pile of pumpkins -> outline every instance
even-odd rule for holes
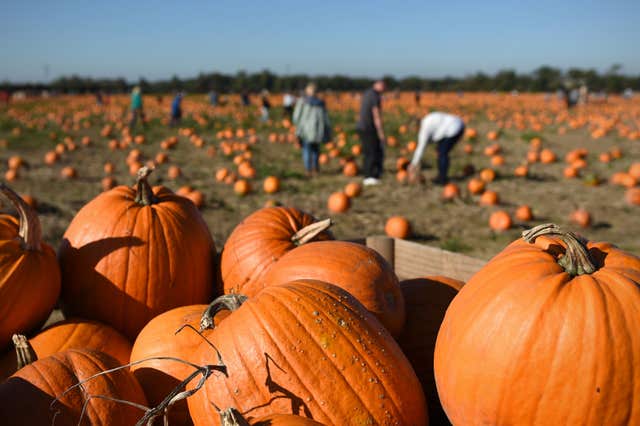
[[[218,256],[209,231],[195,204],[165,188],[148,184],[149,168],[141,168],[134,187],[117,186],[86,204],[71,222],[57,253],[42,240],[38,214],[5,184],[0,190],[14,204],[20,219],[0,215],[0,351],[0,414],[3,424],[137,424],[310,425],[545,424],[640,425],[640,368],[640,335],[634,332],[640,310],[640,259],[609,244],[590,242],[550,224],[537,226],[504,249],[466,283],[447,277],[427,277],[399,281],[390,265],[377,252],[360,244],[335,240],[329,229],[331,224],[292,207],[268,207],[256,211],[237,225]],[[59,298],[68,319],[33,334],[48,316]]]

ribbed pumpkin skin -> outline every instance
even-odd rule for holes
[[[225,319],[208,337],[219,350],[228,369],[229,377],[218,374],[212,375],[201,390],[188,400],[191,416],[196,425],[218,424],[217,415],[210,401],[221,407],[236,407],[240,412],[259,417],[274,413],[302,415],[328,425],[396,424],[409,425],[424,425],[428,423],[425,399],[418,380],[409,363],[389,333],[354,297],[338,287],[317,281],[301,280],[277,286],[269,286]],[[215,354],[206,343],[200,345],[197,354],[200,363],[215,363]]]
[[[15,238],[18,234],[19,228],[19,223],[18,219],[13,216],[6,214],[0,214],[0,240],[11,239]]]
[[[47,319],[57,300],[60,292],[60,271],[54,250],[47,244],[41,242],[41,250],[25,250],[22,246],[22,242],[17,238],[12,240],[0,240],[0,350],[7,347],[13,333],[24,333],[32,330],[40,325]]]
[[[193,330],[183,329],[180,333],[174,334],[182,325],[189,324],[198,329],[200,318],[208,305],[190,305],[170,310],[154,318],[141,330],[133,346],[130,361],[135,362],[149,357],[170,356],[193,362],[193,352],[203,340]],[[185,379],[195,370],[191,367],[178,362],[167,360],[152,360],[132,366],[131,370],[140,383],[151,406],[157,406],[179,383]],[[186,401],[181,401],[172,406],[169,412],[171,425],[191,424],[188,412]]]
[[[70,349],[85,349],[103,352],[117,360],[120,365],[128,364],[132,345],[125,337],[110,326],[93,321],[74,319],[70,319],[52,325],[28,340],[40,360],[57,352],[61,352]],[[16,358],[15,351],[9,351],[0,361],[0,381],[14,373],[16,368]]]
[[[221,255],[220,263],[221,279],[224,286],[224,294],[237,293],[251,297],[257,294],[262,288],[264,275],[280,257],[297,247],[291,240],[292,236],[301,229],[317,221],[314,217],[295,208],[285,207],[269,207],[258,210],[244,219],[233,231],[227,240]],[[326,231],[315,237],[314,241],[334,239],[330,232]]]
[[[442,405],[453,424],[460,425],[536,425],[640,425],[640,335],[637,331],[640,308],[640,259],[604,243],[588,243],[590,254],[598,270],[592,274],[570,277],[545,250],[552,242],[551,250],[558,250],[562,244],[559,239],[539,237],[533,245],[520,240],[511,244],[468,281],[449,307],[438,336],[435,354],[435,376]]]
[[[288,253],[277,262],[266,275],[263,282],[275,285],[298,279],[310,279],[328,282],[344,289],[356,297],[369,311],[373,313],[395,337],[401,332],[405,319],[405,304],[397,278],[390,265],[374,250],[359,244],[341,241],[326,241],[305,244]]]
[[[3,425],[51,425],[54,414],[59,410],[61,411],[55,419],[55,426],[77,425],[84,401],[81,391],[76,389],[68,394],[54,405],[55,409],[51,410],[48,406],[69,387],[99,372],[116,367],[118,362],[104,353],[72,349],[44,358],[24,367],[6,381],[0,385],[0,416]],[[146,405],[146,401],[142,390],[132,374],[124,369],[92,380],[85,384],[84,388],[89,395],[102,395]],[[99,398],[92,398],[89,402],[82,425],[133,425],[144,415],[143,411],[130,406]]]
[[[215,246],[205,222],[193,203],[163,187],[152,188],[157,202],[149,206],[142,206],[134,201],[135,189],[124,186],[119,186],[98,196],[80,210],[65,233],[59,252],[63,283],[63,298],[66,310],[76,316],[98,320],[111,325],[133,341],[139,332],[149,320],[161,313],[178,306],[209,302],[212,298],[214,285],[214,262]]]
[[[452,278],[441,276],[430,276],[427,277],[401,281],[400,285],[404,298],[407,315],[404,328],[397,340],[404,353],[413,367],[422,385],[427,401],[430,423],[434,425],[448,425],[448,420],[441,406],[436,387],[433,368],[433,356],[438,332],[448,306],[464,284],[463,282]]]

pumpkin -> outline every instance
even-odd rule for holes
[[[67,167],[62,168],[60,173],[63,178],[66,179],[74,179],[77,177],[77,173],[76,169],[70,166],[65,166]]]
[[[0,308],[0,350],[6,347],[14,333],[23,333],[35,329],[45,321],[54,307],[60,292],[60,271],[54,250],[42,241],[40,221],[34,209],[28,206],[20,196],[4,184],[0,183],[0,191],[11,201],[19,216],[19,225],[16,233],[15,220],[3,215],[0,224],[0,235],[9,238],[0,240]]]
[[[173,165],[168,168],[168,170],[167,175],[169,179],[176,179],[182,176],[182,172],[180,168],[180,167]]]
[[[480,205],[484,205],[486,206],[491,205],[495,205],[499,203],[499,197],[498,193],[492,190],[487,190],[482,193],[482,194],[479,201]]]
[[[489,183],[495,180],[496,176],[496,171],[490,168],[485,168],[487,169],[483,169],[480,173],[480,177],[484,182]]]
[[[154,318],[140,331],[131,351],[130,362],[135,364],[129,368],[142,387],[150,405],[155,406],[159,405],[168,394],[194,371],[192,367],[176,361],[155,359],[137,363],[149,357],[173,357],[192,362],[192,352],[202,341],[201,337],[191,330],[185,329],[178,333],[175,332],[187,323],[198,329],[200,318],[208,305],[190,305],[176,308],[161,314]],[[191,423],[187,409],[186,401],[182,400],[172,406],[169,411],[169,425],[186,425]]]
[[[552,224],[544,224],[524,233],[524,238],[513,242],[471,278],[449,306],[437,338],[434,366],[439,397],[452,424],[476,425],[485,424],[528,424],[625,425],[640,424],[640,400],[635,396],[640,385],[640,335],[629,331],[637,328],[637,313],[640,308],[640,259],[607,243],[586,242]]]
[[[398,238],[403,239],[408,238],[411,234],[411,227],[409,221],[405,218],[401,216],[391,216],[387,221],[385,225],[385,232],[387,236],[394,238]]]
[[[266,193],[270,194],[278,192],[280,188],[280,181],[277,177],[273,176],[269,176],[264,180],[263,185],[263,189]]]
[[[515,214],[516,219],[520,220],[521,221],[529,221],[533,220],[533,214],[531,208],[527,205],[521,205],[516,209]]]
[[[485,182],[482,180],[477,178],[473,178],[468,181],[467,187],[470,193],[476,195],[481,194],[485,189]]]
[[[626,202],[630,205],[636,205],[634,206],[640,205],[640,188],[628,188],[625,194],[625,198]]]
[[[460,190],[458,186],[454,183],[451,183],[451,182],[446,184],[443,188],[442,193],[442,198],[445,200],[452,200],[459,197],[460,195]]]
[[[349,198],[353,198],[358,196],[361,194],[362,190],[362,185],[358,182],[349,182],[344,188],[344,192]]]
[[[328,210],[333,213],[344,213],[349,209],[350,205],[350,200],[348,196],[343,192],[333,192],[329,197],[327,203]]]
[[[192,202],[161,186],[152,189],[146,180],[151,170],[145,167],[140,170],[135,188],[120,186],[101,194],[83,207],[74,218],[65,233],[59,251],[59,256],[63,280],[63,298],[66,311],[72,315],[96,320],[109,324],[133,341],[144,325],[156,315],[178,306],[205,302],[211,299],[215,283],[214,268],[215,245],[204,220]]]
[[[489,225],[492,230],[500,232],[505,231],[511,228],[512,224],[512,220],[510,216],[507,212],[503,210],[493,212],[490,216],[489,221]]]
[[[234,192],[239,195],[242,196],[249,194],[252,190],[251,185],[247,180],[243,179],[238,179],[234,184]]]
[[[332,235],[328,229],[331,225],[331,220],[318,221],[313,216],[293,207],[270,207],[258,210],[247,217],[239,224],[234,229],[228,238],[220,257],[220,265],[221,281],[224,293],[240,293],[250,296],[257,294],[263,287],[262,278],[279,259],[288,252],[308,242],[333,239]]]
[[[111,327],[98,322],[78,319],[69,319],[54,324],[41,331],[29,340],[29,342],[38,358],[45,358],[55,353],[70,349],[85,349],[103,352],[118,361],[119,365],[123,365],[129,363],[131,344],[124,336]],[[0,359],[0,381],[14,373],[16,369],[16,358],[14,352],[10,352]]]
[[[263,278],[263,286],[281,284],[296,279],[310,279],[324,281],[342,288],[356,297],[370,312],[374,314],[393,335],[399,335],[405,320],[404,300],[396,277],[390,264],[374,250],[363,245],[344,241],[320,241],[309,243],[292,250],[281,257]]]
[[[94,378],[83,384],[81,389],[77,387],[62,396],[67,389],[93,375],[118,366],[118,362],[104,353],[85,350],[70,349],[36,361],[22,368],[0,386],[0,417],[5,425],[91,425],[96,424],[133,425],[144,415],[143,411],[135,407],[114,401],[113,399],[128,401],[145,406],[146,400],[143,391],[133,375],[124,369]],[[87,398],[87,396],[103,396],[104,398]],[[82,415],[84,420],[79,424]],[[53,402],[59,396],[59,401]]]
[[[401,281],[400,286],[404,297],[407,315],[405,325],[397,341],[413,367],[425,393],[429,414],[430,425],[444,425],[449,424],[440,403],[437,392],[433,368],[433,356],[438,332],[448,306],[465,283],[456,279],[440,276],[427,277]]]
[[[356,163],[353,161],[347,161],[343,167],[343,175],[351,177],[356,176],[358,172],[358,168]]]
[[[590,226],[592,222],[591,214],[587,210],[580,208],[573,211],[570,215],[570,221],[574,223],[583,228],[586,228]]]
[[[188,399],[190,414],[196,425],[217,424],[217,412],[213,404],[220,407],[237,407],[238,411],[258,417],[271,414],[295,414],[311,418],[322,423],[339,425],[386,424],[424,425],[428,422],[423,392],[412,368],[395,341],[379,322],[350,294],[335,286],[318,281],[302,280],[267,287],[255,297],[249,298],[207,336],[219,351],[229,376],[218,374],[210,376],[201,389]],[[195,355],[199,365],[211,363],[217,357],[207,342],[200,344]]]
[[[546,164],[553,163],[557,160],[557,158],[554,152],[549,149],[543,149],[540,153],[540,160],[541,162]]]

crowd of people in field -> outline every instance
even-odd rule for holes
[[[319,173],[319,156],[321,146],[332,139],[332,128],[325,102],[319,96],[316,84],[310,82],[297,98],[290,90],[282,94],[282,106],[285,117],[291,120],[295,127],[306,176],[313,177]],[[382,96],[386,88],[383,80],[378,80],[361,95],[361,103],[358,121],[355,125],[362,144],[364,185],[378,185],[382,176],[386,141],[382,108]],[[444,112],[431,112],[422,118],[418,138],[418,144],[409,167],[409,181],[416,181],[420,171],[422,154],[429,143],[435,145],[438,153],[438,175],[432,180],[436,184],[442,185],[448,182],[449,153],[464,133],[465,125],[460,117]],[[145,117],[141,89],[136,85],[131,94],[129,127],[133,130],[139,122],[144,126]],[[183,92],[176,92],[171,104],[169,127],[180,125],[182,115],[181,103],[184,96]],[[260,121],[265,122],[269,120],[272,106],[269,91],[264,90],[259,94]],[[240,94],[240,102],[244,108],[252,104],[249,92],[243,90]],[[209,103],[213,106],[219,105],[220,98],[217,92],[211,91],[208,95]],[[420,93],[415,92],[416,103],[420,104]],[[97,97],[97,103],[103,103],[102,97]],[[159,96],[157,100],[161,105],[163,99]]]
[[[285,118],[289,119],[295,127],[306,176],[313,177],[319,173],[319,156],[321,146],[332,139],[331,124],[325,102],[319,94],[316,84],[310,82],[297,97],[290,91],[285,91],[282,95],[282,107]],[[437,185],[445,185],[449,179],[450,152],[465,133],[465,123],[461,117],[442,111],[432,111],[420,118],[420,124],[417,136],[417,145],[407,170],[409,182],[414,183],[420,180],[421,176],[422,157],[428,145],[433,145],[437,153],[437,174],[431,181]],[[379,185],[382,176],[386,142],[383,115],[383,94],[386,89],[384,80],[378,80],[360,95],[360,110],[355,128],[361,141],[363,157],[362,168],[364,186]],[[569,110],[577,104],[588,102],[588,89],[584,86],[565,85],[559,93]],[[141,89],[136,85],[131,94],[129,128],[133,129],[139,121],[144,126],[145,117]],[[169,126],[178,126],[181,121],[183,92],[176,92],[171,104]],[[265,122],[269,121],[272,107],[270,93],[264,89],[259,95],[260,121]],[[251,95],[247,90],[240,92],[240,102],[243,108],[252,105]],[[215,90],[208,93],[209,103],[213,106],[221,105],[221,98]],[[416,105],[420,106],[421,97],[420,90],[414,93]],[[100,105],[103,101],[102,96],[97,94],[96,99]],[[157,96],[157,102],[162,105],[162,96]]]

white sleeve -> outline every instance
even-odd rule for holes
[[[427,122],[426,118],[421,121],[421,124],[418,135],[418,141],[416,149],[412,160],[411,165],[415,166],[419,165],[423,154],[427,144],[429,140],[429,136]]]

